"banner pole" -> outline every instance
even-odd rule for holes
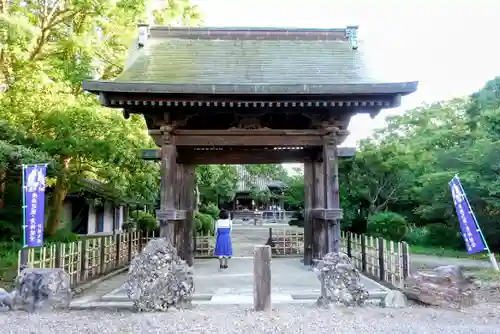
[[[21,271],[27,266],[28,260],[28,252],[26,238],[27,238],[26,229],[27,228],[26,223],[26,196],[25,191],[26,193],[25,184],[25,171],[26,165],[22,165],[22,214],[23,220],[22,224],[23,234],[23,245],[21,251],[20,266],[19,271]]]
[[[488,257],[492,266],[495,271],[500,271],[495,255],[491,251],[480,226],[477,219],[464,190],[459,178],[457,174],[455,176],[458,181],[459,186],[462,193],[466,202],[470,213],[473,219],[475,224],[476,230],[479,234],[480,235],[485,246],[485,250],[487,251],[488,255]]]

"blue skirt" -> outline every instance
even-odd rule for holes
[[[220,257],[222,256],[227,257],[231,257],[232,255],[232,245],[231,236],[230,232],[231,232],[230,228],[218,228],[217,231],[216,243],[214,253],[215,256]]]

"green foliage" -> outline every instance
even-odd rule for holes
[[[304,227],[304,214],[303,210],[298,210],[294,212],[294,213],[291,220],[289,221],[289,225],[292,226]]]
[[[64,200],[70,189],[74,189],[82,178],[96,179],[114,191],[118,198],[154,203],[159,190],[159,168],[156,162],[141,160],[137,150],[156,146],[147,134],[145,121],[142,116],[134,115],[126,121],[119,111],[102,108],[95,97],[82,91],[82,81],[88,78],[99,77],[106,80],[115,78],[122,70],[131,43],[137,33],[137,23],[146,21],[148,1],[81,0],[77,1],[14,0],[0,2],[0,93],[0,221],[0,239],[18,238],[20,219],[16,213],[21,211],[19,198],[7,191],[13,185],[19,189],[19,164],[49,162],[49,184],[53,189],[49,205],[46,234],[58,239]],[[201,22],[199,7],[190,4],[189,0],[170,0],[154,11],[163,24],[180,24],[195,25]]]
[[[149,214],[146,213],[137,219],[137,228],[139,231],[150,232],[155,231],[157,228],[158,223],[157,222],[156,218]]]
[[[386,239],[396,241],[402,241],[408,232],[409,228],[405,218],[401,215],[397,213],[391,212],[379,212],[369,217],[367,227],[367,231],[369,235],[376,237],[381,237]]]
[[[427,237],[425,240],[425,245],[443,247],[457,249],[463,248],[463,241],[458,230],[451,228],[447,224],[441,223],[434,223],[426,226],[428,232]]]
[[[219,217],[220,211],[216,204],[210,203],[207,204],[202,206],[199,211],[201,213],[206,214],[212,217],[212,219],[217,220]]]
[[[210,215],[199,212],[196,212],[195,215],[194,220],[196,228],[196,232],[199,234],[204,235],[209,235],[213,234],[214,228],[214,219]]]
[[[225,165],[201,165],[196,168],[196,180],[201,202],[201,204],[205,205],[209,203],[218,203],[232,200],[234,198],[237,181],[237,175],[235,166]]]
[[[73,233],[70,228],[65,227],[65,228],[58,229],[55,234],[51,236],[47,236],[45,240],[46,243],[68,243],[77,241],[80,239],[79,235]]]
[[[404,240],[411,245],[426,245],[428,242],[428,233],[429,235],[427,228],[424,228],[412,227],[405,237]]]

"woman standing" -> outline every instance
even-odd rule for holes
[[[222,210],[219,215],[220,220],[219,218],[216,222],[216,244],[214,252],[214,255],[218,257],[220,265],[220,269],[228,269],[228,260],[232,255],[232,244],[231,237],[232,223],[228,211]]]

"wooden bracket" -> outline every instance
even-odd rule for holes
[[[321,219],[326,221],[331,220],[339,220],[343,218],[343,210],[341,209],[311,209],[311,214],[313,218]]]
[[[161,221],[168,220],[166,221],[177,220],[185,220],[187,216],[187,211],[185,210],[170,209],[168,210],[156,210],[156,218]]]

